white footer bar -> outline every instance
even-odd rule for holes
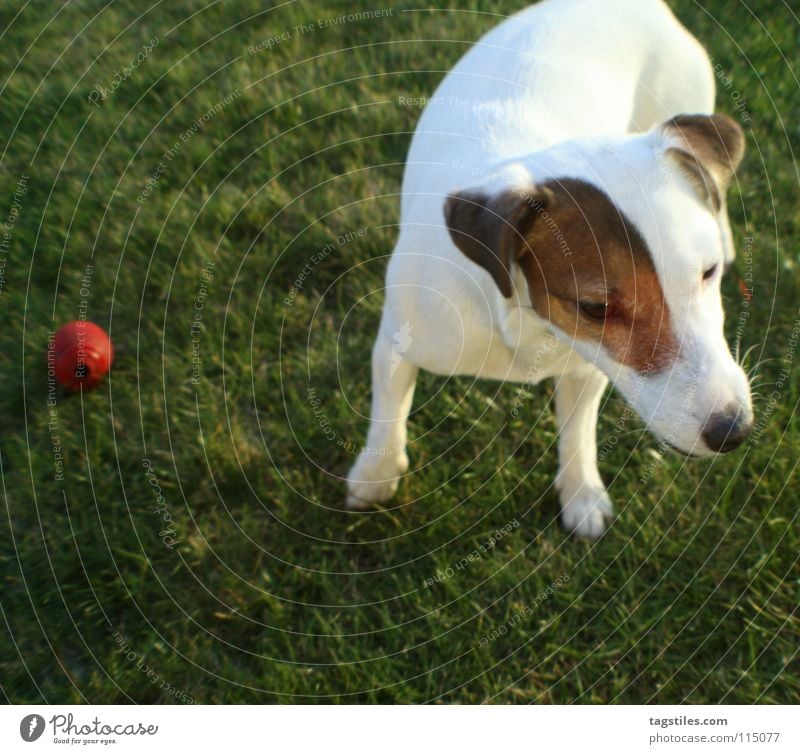
[[[640,754],[652,752],[800,752],[800,709],[784,706],[560,706],[228,706],[20,706],[0,708],[0,752],[67,750],[177,752],[214,750],[227,754],[251,751],[341,754],[400,754],[436,752],[564,752],[583,751]]]

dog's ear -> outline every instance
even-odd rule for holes
[[[527,248],[526,235],[537,215],[546,208],[550,197],[547,191],[528,191],[508,190],[491,197],[478,190],[474,191],[455,192],[447,197],[444,210],[446,224],[452,240],[465,256],[489,272],[503,295],[507,298],[512,297],[511,266]]]
[[[702,196],[707,199],[714,210],[719,211],[724,205],[724,197],[735,172],[742,160],[745,149],[745,136],[740,126],[731,118],[723,114],[708,115],[679,115],[664,123],[661,128],[671,146],[667,150],[667,155],[675,160],[694,184]]]

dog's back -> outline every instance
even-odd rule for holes
[[[507,19],[479,40],[444,79],[421,118],[411,146],[403,186],[404,221],[418,193],[444,195],[478,177],[487,166],[573,138],[646,130],[687,109],[687,100],[696,102],[695,113],[713,112],[714,78],[704,50],[661,0],[545,0]]]

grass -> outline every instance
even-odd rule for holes
[[[486,0],[393,6],[391,16],[313,30],[294,27],[359,9],[350,4],[163,2],[148,10],[131,1],[27,4],[15,0],[0,7],[4,61],[0,193],[6,210],[20,195],[0,292],[3,435],[0,441],[3,509],[0,525],[0,690],[8,702],[464,702],[785,703],[797,700],[798,602],[798,358],[791,335],[798,319],[798,176],[794,155],[800,144],[796,18],[782,1],[745,4],[676,0],[671,4],[733,83],[719,88],[718,109],[731,113],[746,99],[748,155],[729,202],[740,255],[736,270],[754,292],[747,308],[734,274],[723,282],[730,338],[753,350],[759,430],[744,451],[709,462],[656,456],[656,441],[621,419],[624,405],[610,393],[602,414],[599,443],[611,442],[601,466],[620,513],[604,539],[592,545],[567,539],[557,522],[555,432],[547,384],[523,395],[518,419],[511,416],[516,386],[422,375],[410,424],[412,468],[391,511],[364,514],[344,512],[342,478],[365,434],[369,395],[368,357],[382,302],[381,282],[396,233],[402,164],[420,109],[398,104],[398,97],[427,97],[469,44],[498,20],[499,4]],[[58,396],[51,425],[45,357],[49,331],[77,316],[84,300],[88,317],[109,329],[119,352],[110,380],[93,393]],[[112,83],[151,39],[158,43],[112,92]],[[55,441],[63,454],[63,481],[56,479]],[[97,84],[109,91],[95,106],[88,99]],[[193,336],[201,364],[193,384]],[[508,0],[504,14],[526,3]]]

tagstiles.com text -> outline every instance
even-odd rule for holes
[[[701,730],[707,727],[724,727],[728,725],[728,720],[724,718],[707,718],[703,719],[681,716],[672,718],[649,718],[650,725],[664,729],[673,729],[668,731],[658,732],[649,736],[649,743],[651,747],[660,744],[707,743],[711,744],[726,743],[766,744],[778,742],[780,736],[779,732],[749,730],[745,731],[731,731],[724,733],[706,733]],[[674,730],[674,727],[683,727],[693,725],[692,731]]]

